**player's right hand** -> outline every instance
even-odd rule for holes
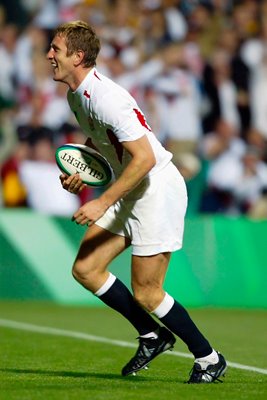
[[[60,175],[60,179],[62,187],[66,190],[74,194],[79,194],[85,187],[86,186],[82,181],[78,173],[68,176],[68,175],[63,173],[63,174]]]

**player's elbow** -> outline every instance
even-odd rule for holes
[[[152,154],[144,154],[144,155],[140,161],[142,168],[148,172],[154,167],[156,163],[156,159],[154,153],[150,153]]]
[[[154,153],[150,161],[150,169],[152,169],[156,164],[156,159]]]

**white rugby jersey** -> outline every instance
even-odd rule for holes
[[[104,157],[108,160],[112,167],[117,178],[120,175],[131,159],[131,155],[123,147],[121,142],[128,141],[134,141],[146,135],[152,147],[157,162],[148,174],[152,174],[161,169],[171,160],[172,154],[164,148],[153,133],[144,116],[133,97],[124,89],[108,78],[101,74],[93,67],[75,92],[68,91],[68,101],[71,109],[74,113],[81,128],[87,136],[91,138],[93,144]]]

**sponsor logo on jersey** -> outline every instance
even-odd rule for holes
[[[91,96],[90,95],[87,91],[88,90],[84,90],[83,94],[86,98],[90,99]]]

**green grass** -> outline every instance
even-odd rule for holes
[[[213,399],[218,400],[267,399],[267,375],[229,367],[223,384],[199,385],[188,385],[184,384],[192,365],[191,359],[167,355],[163,355],[154,360],[149,370],[140,372],[137,376],[124,378],[120,376],[120,369],[134,353],[134,349],[67,337],[36,333],[15,329],[0,327],[0,400],[83,400],[87,399],[100,400],[172,400],[183,399],[202,400]],[[258,310],[235,310],[195,309],[190,311],[192,317],[214,346],[224,353],[229,361],[265,369],[267,368],[266,354],[267,312]],[[1,302],[0,307],[0,318],[84,333],[133,343],[136,333],[126,321],[114,312],[106,308],[69,307],[50,304],[21,302]],[[175,346],[176,351],[187,352],[186,346],[178,340]]]

